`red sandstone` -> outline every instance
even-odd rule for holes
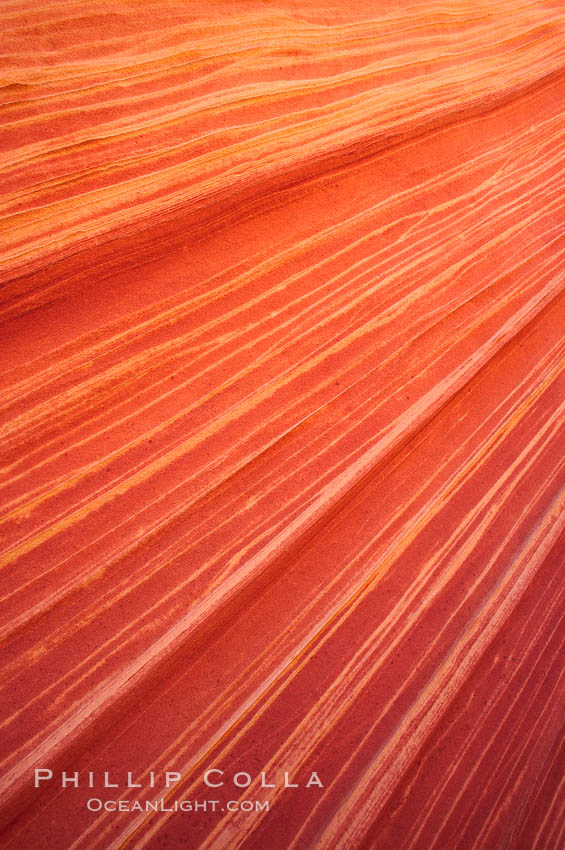
[[[9,0],[0,13],[6,62],[0,132],[2,235],[0,318],[2,323],[0,616],[2,631],[1,825],[3,846],[14,848],[376,848],[380,850],[560,850],[565,834],[563,562],[565,301],[563,65],[565,50],[563,7],[558,2],[372,2],[96,3]],[[269,810],[226,811],[229,800],[269,801]],[[212,790],[202,779],[207,768],[222,769],[227,782]],[[183,813],[174,802],[213,800],[219,805]],[[93,798],[117,802],[97,813],[86,803]],[[34,770],[52,770],[53,778],[34,787]],[[170,785],[154,780],[168,772],[181,778]],[[250,776],[249,785],[233,785],[238,771]]]

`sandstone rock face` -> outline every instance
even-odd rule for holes
[[[560,0],[432,0],[161,2],[6,0],[0,12],[2,37],[0,334],[2,339],[0,616],[2,633],[0,770],[2,845],[11,848],[374,848],[378,850],[558,850],[565,845],[564,515],[565,183],[565,10]]]

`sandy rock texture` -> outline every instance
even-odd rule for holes
[[[565,845],[564,483],[565,479],[565,8],[561,0],[314,0],[186,0],[6,0],[1,5],[0,216],[0,471],[0,820],[2,846],[12,850],[152,848],[279,850],[561,850]]]

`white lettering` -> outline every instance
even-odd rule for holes
[[[214,783],[209,781],[209,775],[213,773],[223,775],[223,771],[218,769],[210,769],[205,772],[203,779],[205,784],[209,787],[219,787],[223,785],[223,780],[218,783]]]
[[[39,787],[39,782],[41,781],[50,780],[53,776],[53,772],[49,769],[35,769],[35,778],[34,787]]]
[[[73,784],[76,789],[79,785],[79,776],[78,772],[74,772],[71,776],[67,776],[66,772],[62,772],[61,777],[61,786],[66,788],[68,784]]]
[[[172,772],[167,771],[165,775],[165,782],[167,789],[171,784],[175,784],[181,780],[181,774],[175,771],[170,771]]]
[[[266,779],[266,775],[264,771],[261,774],[261,787],[266,788],[274,788],[276,784],[271,784],[267,783]]]
[[[288,772],[285,772],[285,782],[284,787],[288,788],[289,787],[294,787],[294,788],[298,787],[298,784],[290,783],[289,780],[289,776]]]
[[[317,773],[318,772],[313,771],[311,774],[310,778],[306,784],[306,787],[310,787],[312,785],[317,785],[317,786],[322,788],[324,787]]]
[[[138,787],[138,788],[142,787],[141,783],[134,783],[132,777],[132,772],[128,770],[127,777],[127,787],[129,788]]]
[[[107,788],[117,788],[119,787],[117,783],[111,783],[109,779],[109,772],[107,771],[105,772],[104,773],[104,787]]]

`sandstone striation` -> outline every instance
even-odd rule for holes
[[[0,584],[1,664],[0,823],[6,848],[374,848],[378,850],[560,850],[565,840],[564,499],[565,197],[565,10],[558,0],[331,2],[237,0],[233,2],[5,0],[0,13],[2,40],[1,182]],[[181,801],[220,801],[204,810],[180,811]],[[223,770],[217,787],[203,783],[206,769]],[[98,812],[92,798],[116,803]],[[245,811],[242,800],[270,805]]]

